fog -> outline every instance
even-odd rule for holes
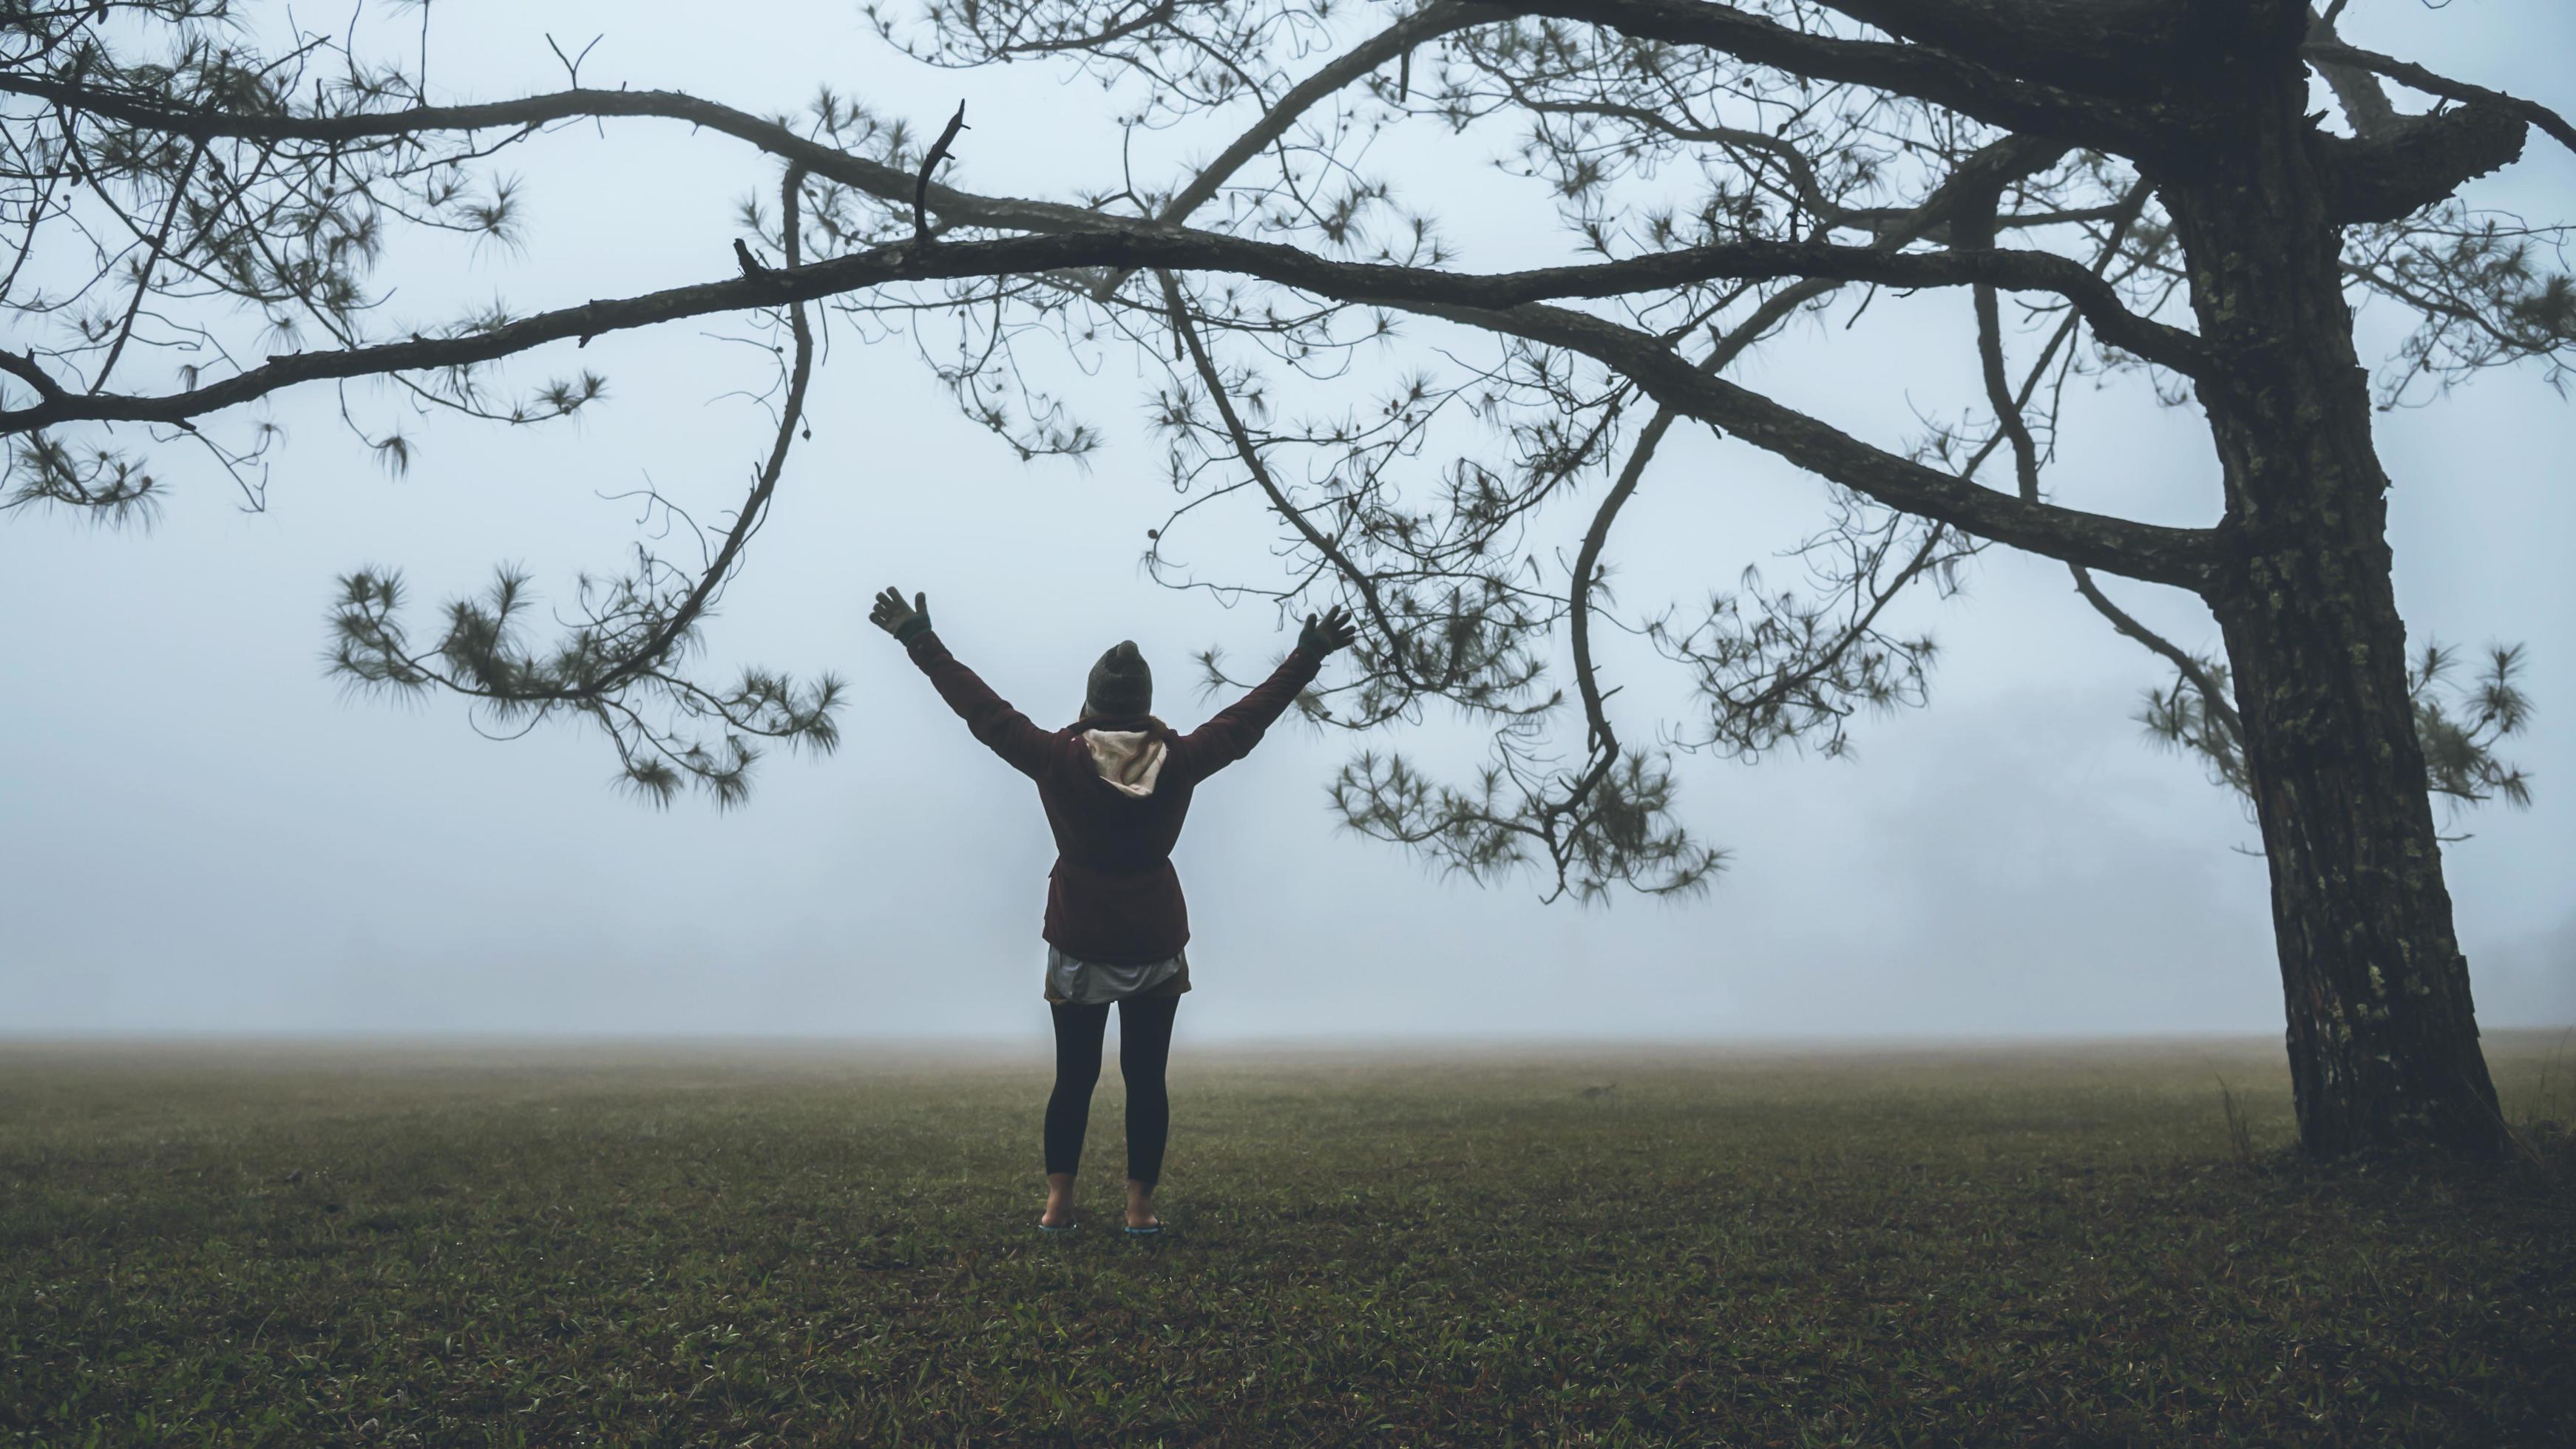
[[[503,743],[477,737],[456,700],[348,697],[321,667],[334,576],[368,563],[404,568],[421,605],[477,586],[506,559],[560,601],[581,569],[613,570],[638,534],[635,504],[604,498],[650,482],[712,517],[737,493],[770,424],[744,396],[766,367],[708,321],[597,339],[577,360],[608,375],[610,398],[569,425],[515,429],[406,417],[388,394],[353,387],[353,406],[404,422],[421,447],[408,476],[390,477],[340,425],[329,390],[288,393],[264,413],[286,427],[264,514],[175,449],[170,507],[150,532],[110,531],[40,512],[0,520],[0,1034],[489,1032],[1041,1038],[1039,913],[1052,850],[1031,788],[977,745],[864,611],[880,585],[924,590],[948,646],[1044,725],[1069,720],[1099,650],[1133,637],[1156,669],[1158,712],[1185,728],[1223,704],[1195,691],[1190,655],[1211,643],[1251,670],[1287,649],[1294,621],[1148,580],[1138,556],[1175,501],[1141,421],[1153,364],[1114,352],[1073,400],[1110,438],[1088,464],[1025,462],[958,413],[910,347],[837,332],[773,516],[707,633],[711,668],[745,660],[851,682],[837,755],[768,757],[746,808],[720,814],[695,796],[659,812],[615,790],[608,742],[567,722]],[[1534,876],[1479,888],[1338,828],[1324,786],[1355,742],[1292,722],[1200,792],[1177,857],[1194,924],[1183,1040],[2081,1034],[2279,1030],[2281,1007],[2261,861],[2240,802],[2141,734],[2137,696],[2166,672],[2084,606],[2056,563],[1992,549],[1970,566],[1965,595],[1921,612],[1944,646],[1928,708],[1862,720],[1854,759],[1683,760],[1683,817],[1732,860],[1703,898],[1544,905]],[[2381,415],[2400,600],[2413,641],[2527,640],[2536,724],[2507,751],[2536,775],[2535,806],[2451,816],[2445,866],[2486,1025],[2576,1022],[2576,614],[2563,553],[2576,530],[2576,411],[2531,367],[2485,374],[2437,405]],[[681,88],[766,113],[799,108],[822,82],[921,126],[968,101],[956,185],[1061,198],[1119,175],[1111,100],[1042,67],[941,73],[889,51],[850,4],[764,4],[712,26],[703,7],[447,0],[427,32],[433,90],[484,99],[561,84],[544,36],[597,43],[583,82]],[[523,248],[400,244],[383,275],[405,320],[499,295],[523,311],[723,275],[737,201],[776,174],[737,143],[659,121],[555,132],[511,157],[530,205]],[[1690,602],[1824,521],[1822,485],[1749,448],[1678,429],[1612,546],[1622,609]],[[1919,296],[1853,330],[1799,328],[1736,373],[1887,447],[1973,396],[1964,299]],[[2215,519],[2218,470],[2194,409],[2161,410],[2129,377],[2071,397],[2057,499],[2179,524]],[[2346,38],[2568,110],[2576,16],[2554,0],[2355,5]],[[1494,171],[1512,131],[1393,136],[1374,155],[1413,205],[1441,212],[1468,268],[1515,264],[1560,245],[1545,196]],[[1195,516],[1183,552],[1204,577],[1263,583],[1283,577],[1269,517],[1238,498]],[[2576,218],[2576,159],[2535,132],[2522,163],[2465,194],[2538,221]],[[1610,657],[1625,733],[1641,740],[1686,704],[1674,671],[1637,649]],[[2193,649],[2215,643],[2205,611],[2171,591],[2112,583],[2116,596]],[[1456,777],[1480,757],[1472,735],[1442,721],[1382,738]],[[1135,163],[1168,175],[1220,145],[1221,127],[1144,138]],[[2362,315],[2364,357],[2386,357],[2405,323],[2383,305]],[[575,365],[561,344],[512,369],[528,383]],[[417,25],[417,11],[369,12],[381,45]],[[1421,323],[1400,345],[1431,365],[1446,334]]]

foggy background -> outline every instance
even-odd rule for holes
[[[1114,349],[1073,401],[1110,439],[1088,464],[1024,463],[958,413],[905,342],[863,348],[840,322],[772,516],[707,632],[709,673],[747,661],[851,682],[838,755],[765,759],[748,808],[722,815],[693,795],[660,813],[616,791],[607,740],[567,722],[508,744],[477,739],[459,701],[347,698],[321,667],[334,575],[371,563],[405,570],[416,616],[516,560],[550,601],[627,555],[636,507],[601,498],[651,481],[710,520],[736,499],[772,425],[738,390],[768,379],[722,318],[547,348],[507,372],[522,387],[583,364],[606,372],[610,396],[571,423],[521,429],[414,418],[384,389],[353,385],[352,406],[421,445],[409,476],[391,479],[341,427],[328,389],[281,394],[266,413],[287,428],[264,515],[176,448],[153,460],[175,486],[156,529],[115,533],[43,512],[0,521],[0,1034],[548,1032],[1043,1037],[1038,923],[1051,847],[1031,788],[974,742],[864,609],[880,585],[924,590],[949,647],[1043,725],[1069,720],[1097,652],[1132,636],[1156,668],[1158,712],[1185,729],[1212,711],[1188,655],[1213,642],[1255,676],[1290,645],[1294,622],[1146,580],[1137,559],[1174,501],[1139,419],[1159,371]],[[1683,761],[1684,818],[1734,860],[1704,898],[1541,907],[1535,876],[1480,890],[1335,827],[1324,786],[1356,741],[1286,720],[1256,754],[1203,788],[1177,855],[1195,926],[1183,1039],[2279,1031],[2282,1016],[2261,861],[2240,804],[2133,722],[2140,689],[2170,675],[2081,603],[2060,564],[1994,548],[1970,566],[1965,596],[1921,611],[1944,645],[1928,708],[1860,722],[1853,760]],[[2437,406],[2382,415],[2399,595],[2413,643],[2527,640],[2536,724],[2506,752],[2536,774],[2536,806],[2451,817],[2446,867],[2485,1025],[2576,1021],[2576,612],[2564,554],[2576,527],[2576,412],[2530,367],[2486,374]],[[974,191],[1065,197],[1119,175],[1112,102],[1052,66],[935,72],[889,50],[846,2],[733,7],[444,0],[428,30],[432,93],[484,100],[563,84],[543,34],[591,51],[584,84],[680,88],[762,113],[800,110],[820,82],[922,128],[969,104],[951,182]],[[736,201],[776,192],[776,167],[738,144],[664,121],[563,129],[510,155],[528,197],[523,249],[401,239],[377,281],[395,290],[380,328],[498,296],[523,312],[729,274]],[[1823,486],[1754,450],[1677,428],[1611,545],[1622,613],[1693,602],[1740,571],[1822,523]],[[1802,325],[1731,373],[1885,447],[1975,395],[1966,294],[1880,300],[1857,331]],[[2073,395],[2054,485],[2059,502],[2181,524],[2216,519],[2217,469],[2195,410],[2158,411],[2135,376]],[[2361,0],[2345,38],[2567,110],[2576,16],[2555,0]],[[1492,170],[1518,133],[1411,126],[1370,155],[1481,271],[1562,254],[1547,197]],[[1200,513],[1174,546],[1207,579],[1278,579],[1271,518],[1238,499]],[[2465,195],[2538,221],[2576,219],[2576,160],[2535,132],[2520,165]],[[1676,670],[1633,648],[1605,659],[1623,734],[1642,741],[1684,705]],[[2105,588],[2187,648],[2212,649],[2216,628],[2189,598],[2106,578]],[[1238,119],[1138,137],[1138,174],[1161,179],[1221,147]],[[1376,738],[1457,779],[1481,758],[1480,736],[1441,722]],[[2386,357],[2406,321],[2382,305],[2362,314],[2364,361]],[[377,51],[413,44],[416,10],[368,9]],[[1442,328],[1411,321],[1401,354],[1434,366]],[[137,353],[129,381],[163,383],[169,360]]]

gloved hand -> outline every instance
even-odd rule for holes
[[[1357,636],[1347,608],[1336,604],[1320,617],[1311,613],[1307,616],[1297,642],[1297,648],[1320,660],[1339,649],[1349,646]]]
[[[894,636],[897,642],[908,645],[915,637],[933,628],[927,610],[925,594],[916,592],[910,605],[906,603],[899,589],[889,586],[876,597],[869,615],[870,621]]]

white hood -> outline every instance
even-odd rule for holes
[[[1090,749],[1095,770],[1104,781],[1126,794],[1139,798],[1151,796],[1166,753],[1164,744],[1145,731],[1115,731],[1095,729],[1083,731],[1083,738]]]

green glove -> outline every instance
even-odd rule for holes
[[[1320,660],[1337,650],[1349,646],[1357,635],[1346,607],[1335,605],[1320,617],[1311,613],[1307,616],[1297,642],[1297,648]]]
[[[897,642],[907,645],[916,637],[931,630],[932,624],[927,610],[925,594],[917,592],[910,604],[906,603],[899,589],[889,586],[876,597],[869,615],[870,621],[893,635]]]

